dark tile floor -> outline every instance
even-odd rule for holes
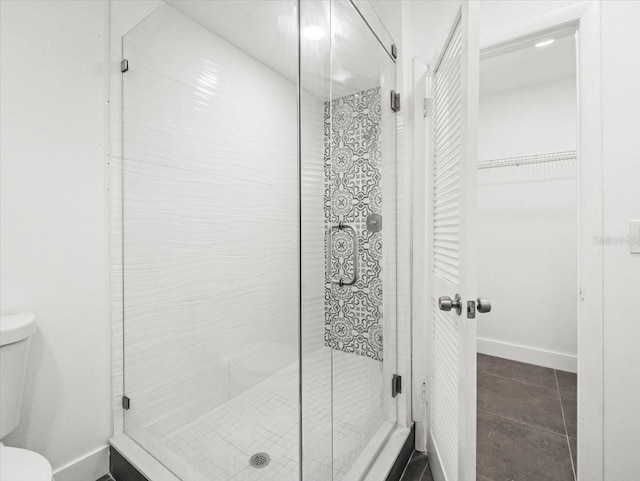
[[[477,450],[477,474],[479,480],[488,481],[514,480],[519,481],[575,481],[576,434],[577,414],[576,375],[571,373],[480,354],[478,359]]]
[[[401,478],[401,481],[433,481],[426,453],[414,451],[409,461]]]
[[[109,474],[106,474],[98,479],[97,481],[115,481],[113,477]]]

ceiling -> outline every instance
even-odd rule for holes
[[[576,58],[575,39],[572,34],[555,40],[552,44],[544,47],[531,46],[484,59],[480,63],[480,96],[498,92],[530,86],[576,75]]]
[[[324,34],[322,39],[312,40],[302,37],[302,69],[303,88],[321,97],[346,95],[379,85],[381,73],[392,63],[369,29],[349,2],[336,2],[329,11],[327,2],[305,2],[301,14],[301,31],[307,26],[318,26]],[[216,34],[293,82],[297,80],[297,28],[296,1],[290,0],[180,0],[165,0],[171,5],[210,31]],[[330,39],[332,48],[331,65],[329,70],[329,53]],[[329,94],[329,71],[331,71],[331,94]]]
[[[213,2],[209,0],[166,0],[174,7],[212,32],[218,35],[266,65],[288,78],[295,78],[296,70],[296,44],[295,40],[296,20],[295,2],[291,0],[254,1],[220,0]]]

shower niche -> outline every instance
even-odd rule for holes
[[[289,0],[236,2],[163,1],[122,37],[123,58],[129,67],[122,72],[122,263],[124,394],[129,402],[124,412],[124,433],[183,481],[228,480],[318,481],[363,479],[398,423],[398,398],[392,394],[391,379],[397,372],[397,196],[396,114],[389,100],[396,87],[396,68],[391,37],[365,3],[342,0],[303,2]]]

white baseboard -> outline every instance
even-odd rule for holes
[[[449,481],[445,475],[443,467],[441,463],[436,444],[433,438],[429,432],[427,441],[427,445],[428,461],[432,476],[434,481]]]
[[[477,349],[478,353],[484,354],[555,369],[576,373],[577,371],[577,356],[568,354],[555,352],[521,345],[506,343],[489,339],[477,338]]]
[[[109,448],[105,445],[59,468],[53,473],[55,481],[95,481],[109,472]]]

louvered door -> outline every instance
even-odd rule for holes
[[[477,141],[478,71],[479,57],[477,38],[477,25],[474,2],[465,2],[432,74],[432,130],[431,134],[432,156],[429,164],[431,251],[430,288],[431,298],[429,319],[431,342],[429,449],[436,481],[475,481],[476,413],[476,330],[475,319],[467,319],[466,301],[474,299],[476,277],[473,260],[473,215],[476,199],[476,185],[475,181]],[[462,312],[439,310],[438,298],[445,295],[453,299],[457,293],[461,298]]]

